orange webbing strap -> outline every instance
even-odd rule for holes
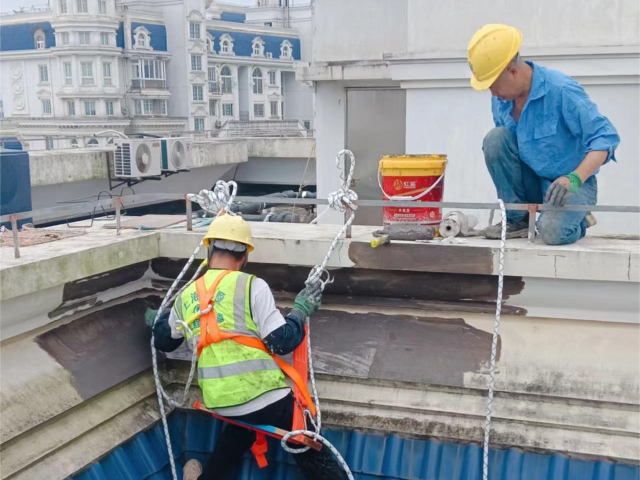
[[[268,449],[265,434],[261,432],[255,431],[256,439],[251,447],[251,451],[257,463],[259,468],[265,468],[268,464],[265,455]]]
[[[215,314],[215,310],[213,301],[213,296],[218,286],[224,277],[232,271],[230,269],[222,272],[218,275],[209,289],[205,289],[204,276],[199,277],[195,282],[196,290],[199,304],[199,308],[202,313],[211,303],[211,312],[200,316],[200,336],[197,348],[197,354],[200,355],[203,348],[213,343],[218,343],[221,341],[220,334]]]
[[[306,405],[315,417],[315,405],[311,400],[307,389],[308,373],[308,361],[306,337],[307,333],[307,328],[305,324],[303,341],[297,346],[293,353],[292,366],[301,378],[301,383],[304,387],[302,390],[297,383],[294,383],[293,394],[297,404]],[[306,429],[303,410],[299,408],[294,408],[292,426],[292,431]]]

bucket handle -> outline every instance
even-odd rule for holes
[[[395,201],[400,201],[404,200],[409,201],[413,201],[418,200],[425,196],[433,190],[443,179],[447,169],[447,164],[444,168],[442,173],[436,181],[428,188],[426,190],[415,196],[409,196],[397,195],[399,196],[388,195],[384,190],[382,186],[381,179],[381,173],[378,169],[378,184],[382,193],[388,200]]]

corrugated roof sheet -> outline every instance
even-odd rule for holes
[[[481,448],[476,446],[406,438],[398,436],[334,430],[329,430],[324,433],[345,457],[357,480],[480,480],[482,476]],[[502,450],[493,449],[490,453],[490,480],[640,480],[640,467],[606,462],[571,459],[559,454],[549,455],[525,453],[516,449]],[[162,427],[159,423],[149,430],[138,435],[80,473],[71,480],[171,480]],[[170,417],[170,427],[174,451],[179,465],[192,457],[205,462],[222,427],[221,423],[210,417],[196,412],[174,412]],[[269,466],[259,470],[249,455],[238,469],[227,476],[228,480],[303,480],[291,458],[275,441],[270,443],[268,456]]]

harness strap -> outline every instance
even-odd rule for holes
[[[257,463],[259,468],[265,468],[268,464],[265,455],[268,449],[265,434],[256,430],[256,439],[251,447],[251,451]]]
[[[217,323],[215,312],[215,306],[212,300],[215,292],[222,279],[232,271],[230,270],[225,270],[218,275],[208,291],[205,287],[203,275],[195,281],[200,312],[204,311],[211,302],[211,308],[210,312],[200,317],[200,336],[197,348],[197,353],[199,357],[203,348],[213,343],[218,343],[221,341],[220,332]]]

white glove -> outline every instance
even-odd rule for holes
[[[177,322],[180,320],[175,312],[174,308],[171,308],[168,322],[171,330],[171,337],[174,339],[184,338],[184,329],[178,330],[177,327],[181,324]]]

